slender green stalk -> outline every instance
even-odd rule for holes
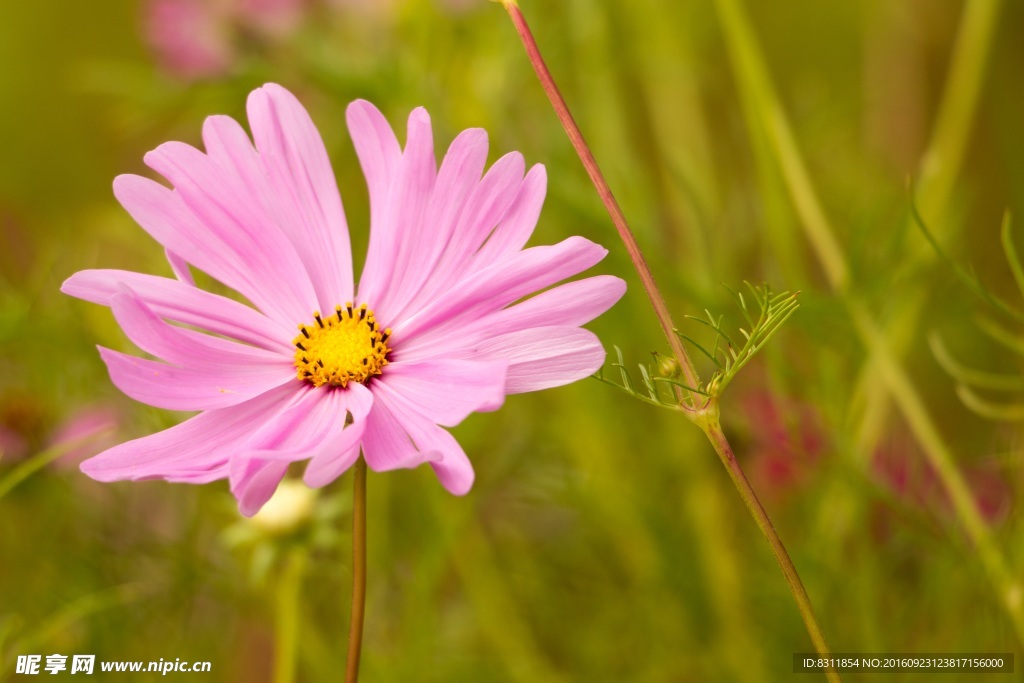
[[[951,500],[957,517],[971,541],[978,550],[982,566],[1014,626],[1019,641],[1024,643],[1024,603],[1020,581],[1013,578],[1003,555],[996,546],[974,498],[920,395],[893,350],[886,332],[873,318],[863,303],[847,296],[849,275],[842,249],[814,188],[784,112],[775,93],[756,39],[739,0],[717,0],[723,27],[745,105],[753,108],[765,128],[805,232],[833,287],[845,300],[856,330],[881,381],[874,386],[873,401],[879,397],[878,386],[891,394]]]
[[[502,0],[523,43],[530,61],[563,126],[604,203],[642,281],[689,386],[699,386],[696,372],[673,326],[665,301],[657,287],[631,230],[584,139],[541,56],[539,49],[515,0]],[[830,657],[830,651],[814,616],[810,601],[797,572],[768,516],[746,478],[719,423],[717,398],[711,397],[697,410],[684,410],[688,417],[701,427],[719,455],[739,493],[769,544],[789,585],[815,648],[823,658]],[[842,681],[836,672],[826,672],[830,682]]]
[[[301,601],[301,589],[305,566],[305,554],[301,548],[291,548],[287,555],[278,585],[276,605],[276,646],[273,683],[293,683],[296,679],[296,667],[299,624],[299,612]]]
[[[741,497],[769,545],[776,560],[786,579],[816,651],[824,657],[828,656],[829,650],[823,634],[814,615],[812,604],[794,565],[771,521],[746,477],[721,427],[718,414],[717,405],[713,409],[705,411],[703,421],[698,423],[711,442]],[[842,680],[837,672],[825,670],[828,680],[834,682]]]
[[[545,92],[609,214],[639,276],[675,357],[681,366],[682,373],[688,386],[699,387],[699,381],[695,368],[675,330],[668,307],[655,282],[653,275],[617,202],[555,82],[545,63],[534,38],[519,7],[514,0],[500,0],[510,16]]]
[[[353,590],[346,674],[345,683],[356,683],[358,680],[365,606],[366,580],[366,462],[360,457],[356,462],[352,472],[354,477],[352,553]]]

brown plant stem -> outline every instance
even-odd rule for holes
[[[680,364],[687,386],[699,388],[699,379],[693,364],[679,338],[666,303],[655,283],[653,275],[617,202],[541,55],[537,45],[522,13],[513,0],[502,0],[502,4],[509,13],[539,80],[583,165],[604,204],[638,274],[668,341],[674,357]]]
[[[815,649],[822,658],[828,658],[830,653],[827,643],[815,617],[810,599],[793,563],[770,519],[746,477],[721,427],[716,411],[709,411],[706,415],[705,423],[701,425],[744,502],[770,547],[775,558],[786,579],[795,600]],[[829,681],[836,682],[842,681],[838,673],[826,669],[825,673]]]
[[[626,248],[654,308],[687,384],[699,389],[699,377],[677,334],[665,301],[658,288],[633,234],[543,59],[525,19],[515,0],[499,0],[509,14],[543,88],[605,206]],[[689,419],[698,425],[710,440],[759,529],[769,544],[789,586],[815,649],[822,658],[830,658],[830,651],[814,615],[810,600],[789,555],[756,494],[748,482],[720,425],[717,396],[711,396],[698,405],[691,391],[689,406],[681,401],[680,408]],[[826,676],[833,683],[841,683],[841,677],[833,670],[825,670]]]
[[[351,614],[345,683],[356,683],[358,680],[365,606],[366,580],[366,462],[360,457],[356,462],[353,469],[353,508],[352,563],[353,585]]]

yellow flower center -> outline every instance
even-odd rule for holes
[[[300,335],[292,341],[296,347],[295,362],[298,379],[306,381],[318,387],[324,385],[345,387],[351,381],[366,383],[371,377],[382,375],[382,369],[388,362],[387,356],[391,349],[386,345],[391,333],[390,329],[381,329],[375,320],[373,312],[364,304],[355,309],[350,302],[344,307],[336,306],[334,315],[323,318],[319,311],[314,312],[315,325],[299,324]]]

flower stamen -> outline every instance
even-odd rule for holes
[[[319,311],[314,311],[313,315],[316,325],[299,324],[300,335],[292,341],[296,347],[295,362],[297,377],[318,387],[324,385],[346,387],[350,381],[365,383],[373,377],[381,375],[383,367],[389,363],[387,356],[391,350],[386,343],[391,334],[390,328],[380,328],[372,312],[365,303],[356,308],[349,302],[343,307],[339,305],[335,307],[335,315],[324,319]]]

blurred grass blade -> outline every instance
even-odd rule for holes
[[[912,197],[908,205],[914,222],[938,256],[948,265],[969,290],[987,303],[1019,321],[1024,322],[1024,313],[1015,309],[991,293],[980,282],[973,272],[969,272],[949,256],[929,229],[919,212]],[[1020,267],[1016,260],[1016,253],[1012,251],[1012,243],[1006,253],[1012,269],[1016,267],[1014,274],[1016,278]],[[1004,218],[1002,230],[1004,246],[1008,244],[1009,219],[1007,214]]]
[[[1019,334],[1008,329],[999,323],[985,316],[978,316],[977,321],[978,327],[990,337],[1008,349],[1018,354],[1024,355],[1024,342]]]
[[[766,136],[777,163],[781,169],[787,190],[807,235],[831,285],[839,291],[845,290],[849,277],[845,256],[812,185],[811,179],[801,157],[790,125],[775,94],[750,23],[739,0],[718,0],[716,4],[720,16],[728,50],[733,63],[743,104],[752,114],[748,119],[752,125],[759,125]]]
[[[1011,224],[1012,224],[1011,215],[1008,210],[1004,215],[1000,231],[1001,235],[1001,241],[1007,261],[1022,297],[1024,297],[1024,269],[1021,264],[1018,252],[1013,242]]]
[[[17,642],[17,646],[23,653],[49,648],[55,639],[64,635],[76,624],[98,612],[130,603],[143,596],[145,586],[141,583],[129,583],[98,591],[75,600],[51,616]]]
[[[36,472],[70,452],[94,440],[110,434],[114,429],[107,428],[58,445],[53,446],[30,457],[16,467],[0,480],[0,500],[15,487]]]
[[[964,7],[950,61],[949,73],[942,95],[931,138],[921,164],[921,176],[916,195],[924,216],[934,222],[947,213],[950,198],[965,156],[995,35],[1001,10],[1002,0],[969,0]]]
[[[993,420],[1015,422],[1024,420],[1024,404],[1018,403],[996,403],[983,398],[967,386],[961,384],[956,387],[957,396],[969,409],[982,416]]]
[[[942,237],[948,237],[952,227],[947,220],[952,192],[963,163],[964,154],[974,122],[987,64],[998,30],[1002,0],[968,0],[963,7],[940,104],[928,146],[921,159],[914,195],[922,214]],[[873,452],[879,444],[890,410],[888,397],[876,390],[886,380],[879,375],[877,359],[869,359],[861,368],[854,399],[863,406],[856,432],[860,452]],[[927,296],[921,288],[910,288],[893,301],[892,323],[886,331],[890,351],[898,360],[906,354],[922,325],[921,319]],[[913,249],[906,260],[906,268],[921,271],[931,264],[936,252],[926,244],[917,244],[923,249]],[[1018,630],[1024,634],[1024,615]]]
[[[974,370],[963,365],[956,360],[949,351],[938,333],[932,332],[928,338],[929,345],[939,365],[954,379],[959,383],[997,391],[1024,391],[1024,377]]]

